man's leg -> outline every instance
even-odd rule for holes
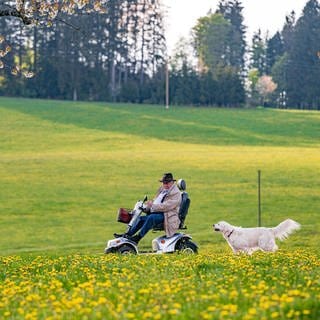
[[[129,236],[130,237],[135,234],[138,230],[140,230],[144,223],[147,217],[145,216],[140,216],[135,223],[130,229],[130,230],[124,233],[114,233],[114,236],[117,238],[125,236]]]
[[[144,222],[139,233],[133,236],[134,232],[138,231],[141,225],[140,220],[136,226],[130,230],[130,233],[127,233],[129,239],[137,243],[141,240],[142,236],[143,238],[147,232],[153,227],[159,224],[164,222],[164,215],[161,211],[161,213],[157,212],[158,213],[153,213],[147,216],[141,216],[140,219],[143,218]]]
[[[147,216],[146,215],[146,219],[139,233],[139,234],[141,238],[145,236],[147,232],[155,226],[159,224],[164,222],[164,214],[159,212],[160,213],[156,212],[158,213],[153,213]]]
[[[130,229],[126,234],[130,236],[134,235],[137,231],[141,229],[141,228],[144,224],[147,218],[147,216],[140,216],[136,222]]]

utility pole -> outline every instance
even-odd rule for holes
[[[258,170],[258,227],[261,227],[261,170]]]
[[[166,71],[166,109],[169,109],[169,65],[168,67],[169,61],[169,57],[166,62],[166,68],[165,73]]]

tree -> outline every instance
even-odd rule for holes
[[[50,22],[25,27],[21,19],[13,19],[6,17],[0,21],[5,25],[0,31],[6,35],[2,44],[5,48],[6,43],[10,41],[17,54],[17,59],[12,55],[8,55],[2,59],[4,67],[8,65],[15,66],[20,56],[23,60],[22,66],[27,66],[27,57],[32,56],[28,67],[37,73],[37,77],[27,85],[22,83],[23,87],[29,86],[33,91],[32,95],[38,97],[47,97],[73,99],[108,100],[120,101],[126,100],[140,102],[151,99],[146,87],[152,87],[149,82],[156,81],[162,81],[158,71],[163,69],[166,52],[161,2],[157,0],[122,0],[94,1],[83,0],[83,6],[69,12],[59,12]],[[123,88],[128,85],[130,87],[137,87],[137,98],[130,98]],[[12,94],[18,91],[18,81],[8,80],[15,85],[10,87]],[[96,6],[96,10],[91,9],[94,2]],[[46,17],[40,16],[44,23]],[[138,85],[131,85],[138,80]],[[65,0],[58,3],[69,3]],[[20,25],[23,37],[20,36]]]
[[[194,41],[195,49],[200,60],[203,64],[204,71],[207,67],[213,74],[216,74],[219,68],[226,66],[230,64],[227,53],[229,50],[229,43],[231,30],[231,26],[230,22],[225,19],[221,14],[218,13],[214,14],[210,14],[206,16],[199,19],[197,25],[193,29]]]
[[[40,26],[42,25],[51,26],[54,22],[59,21],[64,23],[74,28],[78,28],[76,24],[75,25],[68,23],[65,19],[66,16],[82,13],[105,12],[106,0],[97,1],[85,0],[58,0],[54,1],[48,0],[18,0],[14,1],[8,0],[3,0],[0,4],[0,17],[16,18],[21,21],[22,24],[28,26]],[[5,65],[7,62],[5,57],[13,48],[6,42],[4,48],[0,53],[0,67]],[[9,67],[11,68],[11,73],[16,75],[21,72],[25,77],[29,78],[33,76],[33,72],[21,70],[18,65],[14,65]],[[5,36],[0,34],[0,44],[5,42]]]
[[[316,0],[309,0],[305,6],[302,15],[298,20],[294,28],[291,41],[287,51],[288,55],[288,60],[286,66],[287,84],[286,91],[289,105],[298,107],[299,108],[313,108],[320,109],[320,94],[319,90],[320,74],[319,48],[320,38],[320,6]]]
[[[3,0],[0,4],[0,16],[5,17],[12,17],[20,19],[25,25],[40,24],[51,25],[54,21],[63,19],[65,15],[72,15],[81,12],[85,13],[100,12],[106,12],[105,6],[108,2],[105,0],[95,1],[89,0],[58,0],[54,1],[48,0],[14,0],[16,1],[8,0],[9,1]]]
[[[294,11],[291,11],[290,15],[287,15],[285,19],[286,21],[282,30],[281,34],[283,41],[284,49],[285,51],[289,51],[292,46],[292,38],[294,33],[294,29],[296,22],[296,16]]]
[[[243,84],[244,64],[245,42],[244,37],[245,27],[243,26],[242,7],[239,1],[235,0],[221,0],[218,9],[214,14],[210,12],[206,16],[199,19],[193,30],[194,47],[198,56],[200,68],[199,69],[203,76],[205,86],[212,82],[214,92],[214,102],[222,106],[241,105],[245,99],[245,94]],[[203,94],[204,100],[208,98]],[[211,94],[209,101],[213,100]]]
[[[272,77],[270,76],[264,75],[259,78],[257,83],[256,85],[256,89],[259,94],[261,97],[261,102],[264,107],[268,99],[268,96],[273,93],[276,89],[277,88],[277,84],[273,82]]]
[[[194,53],[192,49],[192,44],[186,38],[182,37],[180,37],[175,45],[173,49],[172,56],[170,59],[170,65],[173,71],[178,71],[182,69],[184,65],[185,65],[189,66],[191,70],[192,69],[194,63],[192,58],[193,58]]]
[[[266,47],[265,42],[262,38],[261,32],[260,28],[258,31],[254,33],[252,39],[252,43],[250,53],[250,68],[258,70],[260,76],[266,73]]]
[[[176,44],[173,51],[172,56],[170,59],[170,73],[170,101],[174,104],[180,104],[189,105],[194,103],[198,104],[197,94],[199,93],[198,87],[199,85],[199,80],[194,68],[192,58],[193,53],[191,45],[186,38],[180,38]]]
[[[279,93],[287,90],[288,77],[287,76],[287,67],[289,64],[289,56],[287,52],[286,52],[280,57],[279,57],[272,67],[270,75],[271,75],[274,80],[278,85],[277,90]]]
[[[244,25],[244,18],[242,13],[243,7],[240,1],[236,0],[220,0],[218,7],[217,13],[221,13],[226,20],[230,22],[231,26],[230,41],[229,45],[230,49],[228,50],[230,65],[237,68],[239,72],[243,71],[245,63],[244,57],[246,52],[246,47],[245,34],[246,28]]]
[[[258,93],[256,89],[256,86],[260,76],[260,73],[258,69],[254,68],[253,68],[248,71],[247,85],[247,101],[249,105],[256,105],[258,102]]]
[[[284,48],[283,41],[279,32],[277,32],[274,36],[267,40],[266,47],[266,74],[271,74],[272,67],[273,67],[276,62],[284,53]]]

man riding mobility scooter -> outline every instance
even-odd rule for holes
[[[160,236],[156,238],[152,241],[152,252],[157,253],[171,253],[176,251],[186,253],[197,253],[198,248],[196,244],[190,240],[193,238],[190,235],[182,233],[176,233],[170,237],[166,237],[166,235]],[[108,241],[107,246],[105,249],[105,253],[138,254],[139,252],[137,244],[123,235],[117,238]],[[146,207],[145,203],[147,199],[146,195],[143,200],[139,200],[132,211],[127,211],[126,209],[120,208],[118,214],[118,222],[120,222],[128,224],[127,228],[127,232],[134,226],[141,214],[145,211]],[[183,230],[187,229],[184,223],[190,204],[190,199],[186,191],[186,184],[185,180],[181,179],[176,183],[181,193],[181,202],[179,212],[179,216],[180,222],[179,229]],[[154,227],[152,231],[164,231],[163,223]]]

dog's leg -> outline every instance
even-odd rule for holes
[[[235,248],[231,246],[230,246],[234,254],[237,255],[241,253],[241,250]]]
[[[246,247],[242,249],[242,252],[245,254],[251,255],[252,253],[250,248]]]
[[[265,232],[259,237],[258,242],[258,246],[262,251],[267,252],[273,252],[276,245],[274,236],[269,230]]]
[[[269,252],[273,252],[277,251],[278,247],[276,243],[274,238],[261,238],[259,242],[259,246],[262,251]]]
[[[276,252],[278,249],[278,247],[275,243],[271,251],[274,252]]]

